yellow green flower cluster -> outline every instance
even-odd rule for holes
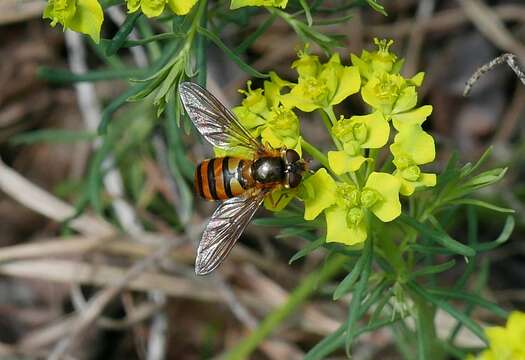
[[[525,360],[525,313],[517,311],[510,314],[505,327],[496,326],[485,329],[485,333],[489,340],[490,345],[489,349],[485,350],[479,355],[475,357],[471,355],[467,357],[467,360]]]
[[[58,23],[62,24],[64,28],[89,35],[97,44],[100,40],[100,31],[104,18],[104,14],[101,6],[98,0],[49,0],[43,14],[43,18],[50,19],[53,27]],[[167,5],[172,12],[177,15],[187,15],[199,0],[126,0],[127,8],[129,13],[133,13],[139,10],[147,17],[156,17],[162,14]],[[288,0],[232,0],[230,5],[231,9],[235,9],[247,6],[264,6],[285,8],[287,4]]]
[[[250,82],[243,101],[234,111],[242,123],[256,136],[260,136],[262,142],[273,148],[293,148],[301,152],[301,146],[325,166],[304,180],[298,190],[294,190],[284,201],[289,201],[295,195],[305,204],[304,219],[313,221],[323,212],[326,220],[326,241],[343,243],[347,245],[360,245],[368,238],[371,215],[383,222],[392,221],[401,214],[400,195],[410,196],[419,188],[434,186],[436,182],[436,175],[422,172],[420,166],[432,162],[435,157],[435,144],[432,136],[423,130],[422,125],[432,111],[432,107],[428,105],[418,107],[417,90],[424,78],[423,72],[408,79],[400,75],[403,61],[390,51],[391,41],[375,40],[378,50],[351,56],[352,66],[344,65],[338,53],[333,55],[324,63],[318,57],[308,53],[308,47],[298,53],[298,58],[291,66],[299,74],[295,82],[282,81],[274,72],[261,89],[252,89]],[[313,147],[301,138],[297,111],[308,112],[319,111],[334,141],[335,149],[329,151],[324,158],[319,158],[320,151],[309,151],[308,147]],[[355,94],[359,94],[370,110],[368,114],[336,117],[333,108]],[[392,173],[377,171],[376,167],[381,149],[391,154]],[[272,210],[280,210],[284,205],[273,206],[269,203],[264,203]],[[288,191],[279,190],[279,198]]]

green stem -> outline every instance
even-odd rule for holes
[[[417,346],[417,359],[420,360],[437,360],[444,359],[444,354],[438,342],[436,341],[437,337],[434,321],[435,311],[435,307],[427,302],[427,301],[416,294],[412,294],[412,298],[414,302],[417,311],[416,316]]]
[[[328,160],[326,156],[318,149],[313,145],[308,142],[302,137],[301,138],[301,145],[304,150],[311,156],[318,161],[326,168],[330,171],[330,168]]]
[[[333,135],[332,128],[337,121],[334,111],[332,106],[328,106],[321,111],[321,116],[330,135],[336,147],[339,151],[343,151],[343,146],[339,140]],[[355,173],[356,172],[348,172],[348,175],[344,174],[340,177],[344,179],[348,182],[351,182],[360,189],[360,183]]]
[[[315,292],[318,287],[332,278],[339,273],[348,260],[346,256],[337,254],[327,260],[323,268],[314,272],[309,274],[290,294],[286,302],[278,308],[271,312],[259,325],[254,331],[239,343],[229,352],[224,357],[224,359],[233,360],[240,360],[249,359],[251,354],[257,347],[280,323],[297,310],[299,306]]]

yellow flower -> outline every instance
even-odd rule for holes
[[[489,340],[490,348],[482,352],[476,359],[479,360],[525,360],[525,313],[517,311],[515,311],[510,314],[505,327],[496,326],[485,329],[485,332]],[[473,355],[468,358],[474,359]]]
[[[375,112],[371,114],[362,116],[353,116],[349,119],[341,119],[334,124],[332,131],[334,135],[343,145],[344,149],[339,151],[329,151],[328,156],[329,164],[332,170],[338,175],[351,171],[357,171],[367,159],[363,155],[362,149],[370,149],[381,148],[387,143],[390,130],[389,124],[380,112]]]
[[[402,130],[395,136],[394,141],[390,148],[394,158],[393,162],[397,168],[393,175],[397,177],[401,182],[401,186],[400,193],[407,196],[411,195],[417,187],[428,186],[426,187],[435,186],[436,182],[436,174],[422,173],[418,165],[425,164],[431,162],[435,159],[435,146],[434,139],[422,129],[420,125],[415,123],[410,125],[403,125]]]
[[[283,87],[289,86],[291,84],[281,79],[274,73],[271,74],[271,81],[265,81],[264,88],[252,89],[250,80],[247,84],[247,90],[240,90],[245,96],[240,106],[231,109],[244,127],[255,137],[260,137],[263,144],[269,145],[271,148],[278,149],[283,147],[296,150],[301,155],[301,144],[299,120],[296,114],[290,109],[282,105],[280,92]],[[232,148],[227,151],[216,149],[215,152],[216,156],[233,155],[244,157],[250,156],[245,149],[235,146],[237,144],[232,144]]]
[[[400,185],[399,180],[390,174],[374,172],[370,175],[363,189],[359,190],[356,186],[346,183],[337,183],[328,175],[325,169],[321,169],[304,181],[302,197],[305,203],[305,220],[313,220],[324,210],[327,224],[327,230],[326,241],[342,243],[348,245],[357,245],[365,241],[367,237],[367,212],[371,212],[384,222],[391,221],[399,216],[401,212],[401,204],[399,200],[399,191]]]
[[[100,31],[104,16],[102,8],[97,0],[49,0],[43,14],[43,18],[51,19],[51,26],[55,27],[57,23],[61,23],[63,27],[71,30],[89,35],[97,44],[100,40]]]
[[[369,52],[363,49],[361,56],[359,57],[351,53],[351,60],[353,65],[358,67],[361,75],[363,77],[367,80],[372,77],[375,72],[384,72],[398,74],[404,61],[403,59],[398,60],[398,58],[394,53],[390,52],[390,48],[394,42],[393,40],[385,40],[387,39],[380,40],[375,37],[374,43],[378,48],[378,50],[374,52]]]
[[[237,9],[242,7],[251,6],[263,6],[280,7],[284,9],[286,7],[288,0],[232,0],[230,8],[233,9]]]
[[[351,95],[359,91],[360,85],[360,76],[357,68],[353,66],[346,66],[342,65],[338,54],[334,54],[327,63],[321,64],[316,56],[309,55],[305,52],[300,52],[298,60],[293,63],[292,67],[296,69],[299,75],[298,83],[292,87],[290,92],[282,96],[282,101],[284,105],[290,108],[296,107],[305,112],[310,112],[320,108],[326,108],[329,106],[338,104]]]
[[[136,11],[140,8],[143,13],[148,17],[154,17],[158,16],[163,12],[166,5],[167,4],[174,13],[178,15],[185,15],[189,13],[189,12],[197,2],[197,0],[127,0],[127,4],[128,12],[132,13]]]

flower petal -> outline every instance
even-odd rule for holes
[[[338,79],[337,90],[334,95],[332,99],[330,104],[333,105],[339,104],[341,102],[349,96],[358,92],[361,86],[361,80],[358,68],[354,66],[342,66],[342,69],[339,69],[338,73],[336,78]]]
[[[393,124],[397,131],[402,131],[404,126],[422,125],[422,124],[432,112],[433,108],[431,105],[426,105],[421,107],[420,107],[411,111],[400,114],[393,115],[392,118]]]
[[[265,197],[264,201],[264,205],[266,209],[271,211],[278,212],[284,209],[293,199],[297,193],[297,189],[287,189],[281,188],[273,191]]]
[[[330,167],[334,172],[335,174],[340,175],[347,172],[354,171],[358,170],[361,166],[367,159],[361,155],[353,156],[344,151],[328,151],[328,159]]]
[[[74,15],[65,26],[75,31],[89,35],[95,43],[99,43],[100,39],[100,31],[104,16],[102,8],[97,0],[77,0],[77,8]]]
[[[378,192],[382,197],[382,199],[376,202],[371,208],[371,210],[381,221],[386,222],[391,221],[398,217],[401,213],[401,204],[399,200],[400,181],[394,176],[390,174],[377,172],[372,172],[370,175],[366,183],[365,188],[372,189]]]
[[[247,6],[267,6],[280,7],[284,9],[286,7],[288,0],[232,0],[231,2],[230,9],[236,9]],[[181,0],[184,1],[186,0]]]
[[[148,17],[155,17],[160,15],[164,10],[166,4],[166,0],[142,0],[141,3],[141,9],[144,14]]]
[[[367,237],[367,231],[365,222],[363,221],[357,226],[350,228],[347,225],[347,211],[344,207],[334,206],[325,211],[327,227],[326,242],[336,242],[348,245],[354,245],[359,244],[365,241]]]
[[[305,205],[304,220],[313,220],[324,210],[334,204],[336,197],[336,192],[337,186],[335,182],[325,169],[321,168],[313,175],[305,179],[302,184],[302,195]]]
[[[193,7],[197,2],[197,0],[168,0],[168,5],[173,12],[177,15],[184,15],[188,14]]]
[[[394,137],[394,142],[390,147],[392,154],[396,157],[409,157],[413,162],[415,164],[419,165],[431,162],[435,159],[435,143],[433,137],[424,131],[422,129],[420,125],[414,125],[412,126],[403,126],[402,130]]]
[[[371,114],[363,116],[354,116],[350,119],[358,119],[364,121],[367,127],[368,133],[367,140],[363,143],[361,145],[362,148],[380,148],[386,144],[388,140],[390,131],[390,127],[388,122],[380,112],[377,111]]]
[[[414,86],[408,86],[402,90],[393,108],[392,113],[393,114],[404,112],[409,110],[415,107],[417,103],[417,93]]]

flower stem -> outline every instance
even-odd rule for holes
[[[339,140],[333,135],[332,130],[333,125],[337,122],[337,120],[332,106],[329,106],[321,111],[321,115],[327,129],[336,147],[339,151],[343,151],[343,147]],[[355,172],[348,172],[349,177],[345,174],[341,175],[341,178],[345,179],[346,182],[351,182],[360,189],[360,184]]]
[[[301,145],[304,150],[311,156],[318,161],[325,167],[329,170],[331,170],[330,169],[327,157],[318,149],[313,145],[308,142],[302,137],[301,138]]]
[[[315,292],[318,287],[338,274],[349,259],[345,256],[336,253],[326,261],[324,267],[308,275],[290,294],[286,302],[272,312],[261,322],[257,328],[239,343],[222,358],[229,360],[240,360],[249,359],[250,355],[265,338],[287,317],[297,310],[302,303]]]

